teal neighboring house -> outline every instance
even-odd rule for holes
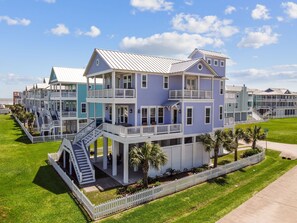
[[[43,122],[41,126],[41,132],[46,135],[59,134],[68,134],[75,133],[87,125],[87,120],[94,118],[94,113],[97,120],[102,117],[102,104],[91,105],[87,106],[86,100],[87,94],[87,79],[83,75],[85,69],[74,68],[52,67],[49,82],[50,89],[49,92],[49,104],[48,109],[44,109],[41,114]],[[89,89],[98,90],[102,89],[102,80],[97,78],[94,84],[89,85]]]

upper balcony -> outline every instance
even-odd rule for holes
[[[64,91],[60,92],[51,92],[50,95],[50,99],[53,100],[65,99],[67,100],[71,99],[75,100],[77,96],[75,95],[77,94],[76,91],[70,91],[72,92],[67,91]]]
[[[104,103],[108,103],[111,102],[111,99],[115,101],[116,102],[134,103],[136,102],[136,98],[135,89],[130,89],[118,88],[114,88],[116,89],[111,89],[93,90],[89,90],[88,93],[88,100],[86,101],[92,102],[95,100],[100,99],[100,102]]]
[[[183,90],[169,90],[169,99],[213,99],[212,92],[213,91],[197,90],[184,90],[184,94],[183,95]]]

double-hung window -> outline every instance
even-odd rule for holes
[[[210,107],[206,107],[205,110],[205,124],[210,124],[211,120],[211,108]]]
[[[187,107],[186,110],[186,125],[192,125],[193,123],[193,108],[191,107]]]
[[[164,122],[164,108],[163,107],[159,107],[158,110],[158,124],[163,124]]]
[[[163,79],[163,89],[168,89],[169,87],[169,77],[168,76],[164,76]]]
[[[219,109],[219,119],[222,120],[223,118],[223,106],[220,106]]]
[[[142,74],[141,77],[141,87],[143,88],[147,88],[147,74]]]
[[[222,95],[224,92],[224,82],[222,81],[220,81],[220,94]]]
[[[81,113],[86,113],[86,103],[81,103]]]

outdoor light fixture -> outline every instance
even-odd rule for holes
[[[131,113],[133,112],[132,108],[128,111]]]
[[[107,105],[105,109],[108,110],[108,109]]]

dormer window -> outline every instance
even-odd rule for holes
[[[96,66],[99,66],[100,62],[98,58],[96,61]]]
[[[212,60],[208,58],[207,61],[207,62],[210,66],[212,64]]]
[[[200,70],[200,72],[203,68],[203,66],[200,62],[198,65],[198,70]]]
[[[214,66],[218,66],[218,60],[214,60]]]
[[[220,67],[224,67],[225,65],[225,63],[222,59],[220,62]]]

